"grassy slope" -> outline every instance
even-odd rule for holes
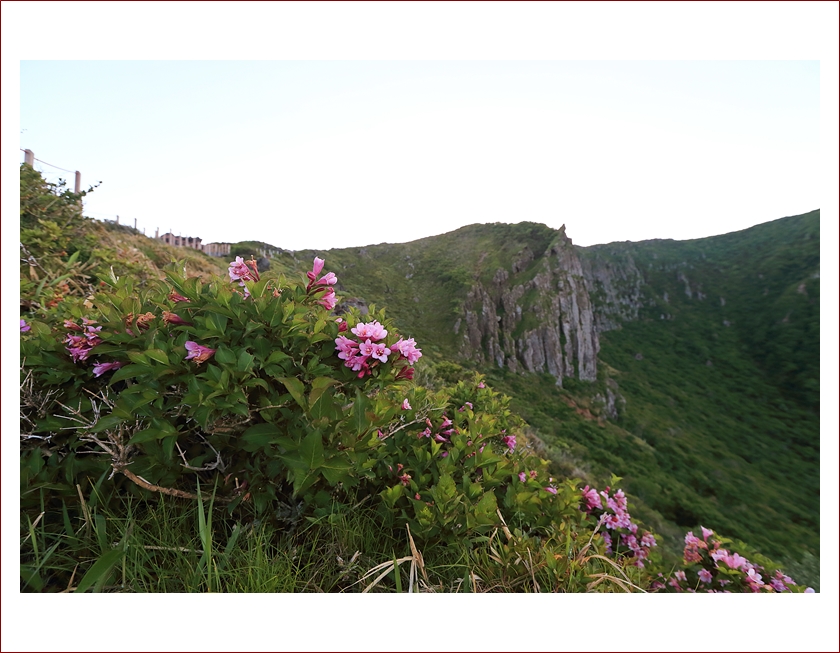
[[[639,320],[601,335],[601,384],[571,384],[559,391],[551,382],[489,370],[497,386],[515,396],[515,405],[560,460],[575,461],[566,466],[601,482],[612,472],[624,477],[623,485],[641,501],[639,508],[664,532],[674,535],[702,524],[743,540],[774,556],[819,551],[819,445],[818,398],[819,332],[819,211],[718,237],[680,242],[619,243],[580,250],[582,255],[632,256],[644,277],[647,295]],[[474,279],[488,280],[499,266],[507,268],[526,244],[538,257],[558,233],[541,225],[522,223],[518,225],[473,225],[442,236],[407,243],[321,252],[347,293],[386,306],[403,331],[413,336],[435,360],[455,355],[454,311]],[[626,411],[617,424],[594,421],[567,403],[587,408],[607,375],[615,380],[627,401]],[[295,252],[301,265],[317,252]],[[680,273],[688,280],[694,295],[688,299]]]
[[[819,552],[819,427],[818,404],[819,350],[819,211],[717,237],[684,242],[654,241],[645,243],[600,246],[629,249],[648,284],[657,294],[635,322],[602,336],[601,360],[619,371],[618,380],[629,405],[623,426],[655,448],[655,474],[629,484],[634,491],[658,507],[669,520],[688,526],[704,520],[773,554],[805,548]],[[674,488],[655,483],[663,475],[680,483]],[[690,300],[677,273],[682,272],[694,292]],[[699,283],[706,299],[696,297]]]
[[[381,244],[358,248],[330,250],[326,252],[303,251],[293,253],[299,260],[310,263],[315,254],[327,260],[326,268],[336,273],[339,279],[339,290],[385,307],[403,331],[426,345],[423,353],[452,358],[456,352],[456,339],[453,326],[457,317],[457,310],[472,283],[477,279],[488,282],[499,267],[509,267],[512,259],[527,246],[537,255],[541,254],[556,235],[555,231],[541,224],[523,222],[517,225],[501,224],[471,225],[446,235],[427,238],[404,244]]]

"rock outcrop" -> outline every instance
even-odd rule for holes
[[[605,248],[580,250],[581,265],[587,290],[595,307],[595,323],[598,333],[618,328],[622,322],[638,319],[639,310],[643,304],[642,290],[643,278],[630,253],[625,250],[610,251]]]
[[[498,268],[489,283],[476,282],[469,291],[462,308],[462,316],[456,324],[456,331],[462,335],[460,350],[462,356],[480,364],[491,362],[514,371],[549,372],[560,386],[564,377],[576,377],[581,380],[594,381],[597,373],[598,331],[585,275],[577,250],[562,228],[544,253],[538,254],[525,247],[512,262],[510,270]]]

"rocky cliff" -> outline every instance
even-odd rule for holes
[[[513,260],[509,269],[498,267],[489,283],[478,281],[471,287],[463,304],[461,317],[455,322],[455,331],[460,337],[460,356],[479,364],[491,362],[515,372],[549,372],[561,386],[564,377],[574,377],[592,382],[597,375],[598,331],[587,275],[595,279],[591,263],[585,270],[577,251],[562,227],[544,252],[535,253],[526,246]],[[605,275],[602,269],[595,266],[596,274]]]

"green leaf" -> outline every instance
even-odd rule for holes
[[[325,377],[317,377],[312,382],[312,389],[309,396],[309,407],[313,406],[318,399],[319,399],[326,389],[339,383],[336,379]]]
[[[370,423],[367,418],[366,413],[368,407],[370,403],[367,397],[357,389],[356,395],[356,399],[353,406],[352,421],[352,426],[355,430],[356,434],[359,436],[366,432],[370,427]]]
[[[125,419],[129,419],[133,416],[129,415],[126,417],[121,417],[112,413],[101,418],[97,422],[91,430],[93,432],[100,432],[118,425],[122,423]]]
[[[272,352],[265,364],[270,364],[277,363],[284,360],[292,358],[288,354],[282,351],[277,350]]]
[[[279,379],[285,386],[289,392],[300,406],[305,409],[307,406],[304,397],[304,385],[300,380],[294,377],[283,377]]]
[[[222,334],[226,332],[228,321],[228,317],[215,312],[209,312],[206,319],[206,323],[208,327]]]
[[[160,428],[155,426],[138,431],[133,435],[129,441],[129,444],[136,444],[153,440],[161,439],[178,433],[170,423],[163,423]]]
[[[403,494],[403,486],[400,484],[399,484],[382,491],[379,494],[383,499],[389,508],[393,509],[396,503]]]
[[[144,352],[130,351],[129,350],[128,355],[129,359],[134,363],[145,365],[149,365],[149,358]]]
[[[321,472],[324,477],[331,485],[335,485],[346,478],[352,469],[352,465],[348,462],[335,458],[326,461],[321,467]]]
[[[324,462],[324,451],[322,438],[321,434],[318,430],[314,430],[304,438],[300,445],[299,452],[303,465],[311,470],[314,470],[322,466]]]
[[[306,470],[298,467],[299,468],[294,468],[294,476],[293,491],[296,496],[298,496],[304,491],[313,485],[318,478],[318,474],[315,472]]]
[[[130,378],[133,378],[142,374],[147,374],[151,372],[151,368],[145,365],[133,365],[129,364],[116,370],[111,377],[108,384],[112,385],[119,381]]]
[[[163,350],[159,349],[148,349],[145,353],[148,357],[161,363],[165,364],[169,364],[169,359],[167,355]]]
[[[249,371],[253,364],[254,358],[248,351],[243,349],[240,354],[237,361],[237,370],[241,372],[245,372]]]
[[[268,423],[264,423],[255,425],[249,428],[242,434],[241,439],[245,444],[241,446],[245,451],[252,452],[256,451],[271,444],[277,444],[287,451],[291,451],[297,448],[296,443],[290,438],[283,436],[284,432],[275,425]]]
[[[227,347],[221,346],[217,350],[214,356],[216,361],[220,364],[225,365],[233,365],[236,361],[236,357],[234,353]]]

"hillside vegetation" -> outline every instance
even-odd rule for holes
[[[384,244],[328,252],[341,274],[341,287],[360,304],[386,305],[400,328],[422,340],[436,361],[450,360],[482,371],[513,398],[513,405],[537,431],[559,468],[598,483],[616,473],[663,534],[670,534],[674,549],[683,530],[709,523],[776,556],[819,556],[819,210],[725,235],[690,241],[652,241],[577,248],[580,258],[618,268],[630,259],[642,275],[638,317],[600,334],[599,381],[594,384],[566,380],[560,389],[550,377],[516,374],[492,365],[477,366],[460,355],[456,326],[465,297],[474,283],[488,283],[501,268],[524,280],[536,273],[540,259],[557,236],[557,231],[535,223],[472,225],[450,233],[405,244]],[[621,399],[619,415],[607,420],[602,413],[609,383]],[[279,257],[277,264],[292,269],[295,257],[305,260],[311,252],[294,252]],[[597,309],[600,299],[596,291],[591,298]]]
[[[274,255],[269,265],[212,258],[191,250],[172,248],[129,228],[84,218],[80,196],[49,183],[26,165],[21,170],[21,588],[29,591],[376,591],[803,591],[804,583],[819,588],[819,442],[818,423],[819,212],[789,218],[734,234],[689,242],[622,243],[574,250],[564,233],[535,223],[475,225],[412,243],[319,252],[290,252],[256,241],[235,244],[234,254]],[[592,313],[577,325],[602,324],[596,381],[580,380],[578,362],[561,376],[493,363],[471,346],[464,327],[478,293],[516,291],[518,322],[508,335],[518,348],[546,324],[546,266],[578,261],[566,297]],[[774,563],[797,573],[796,586]]]

